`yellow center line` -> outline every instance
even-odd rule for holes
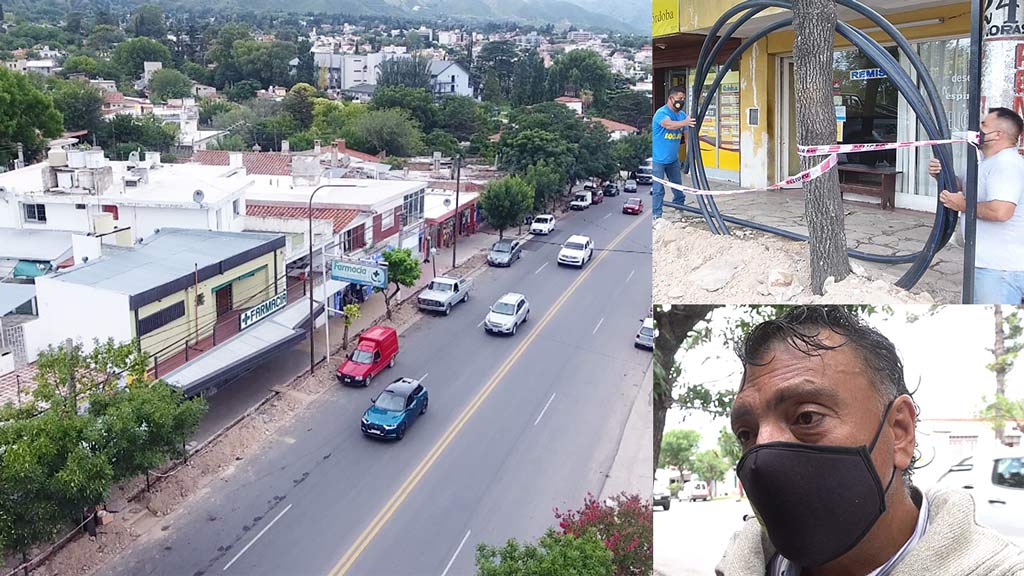
[[[489,395],[564,303],[595,268],[630,232],[647,219],[638,219],[621,233],[570,286],[557,301],[536,327],[523,341],[484,387],[474,398],[457,419],[420,463],[383,508],[331,570],[328,576],[345,576],[368,545],[390,519],[398,508],[452,441],[465,424]]]

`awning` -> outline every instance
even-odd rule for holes
[[[27,302],[31,301],[35,296],[35,286],[31,284],[6,283],[0,283],[0,317],[13,311]]]
[[[51,264],[47,262],[24,260],[20,260],[15,267],[13,273],[13,277],[28,278],[33,278],[44,275],[52,268]]]

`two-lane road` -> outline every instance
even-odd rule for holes
[[[563,219],[554,234],[527,242],[524,257],[508,269],[489,269],[478,275],[470,301],[455,308],[449,317],[424,317],[402,335],[399,361],[367,390],[335,388],[321,396],[300,419],[284,428],[264,452],[239,465],[234,473],[217,482],[169,521],[170,529],[140,542],[103,570],[112,574],[389,574],[471,574],[477,542],[502,543],[506,538],[533,539],[554,523],[552,508],[579,506],[586,492],[600,492],[633,401],[649,383],[650,353],[633,349],[631,340],[650,303],[650,219],[621,215],[622,196]],[[430,411],[411,428],[403,442],[384,443],[361,438],[357,420],[374,393],[397,376],[424,377],[431,394]],[[489,305],[506,291],[524,292],[531,301],[531,318],[514,337],[488,336],[479,325]],[[572,232],[590,235],[599,251],[584,270],[561,268],[554,264],[559,244]]]

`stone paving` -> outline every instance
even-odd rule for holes
[[[935,214],[902,209],[884,211],[876,204],[846,200],[844,204],[846,233],[849,247],[862,251],[879,254],[905,254],[920,250],[931,231]],[[715,197],[722,214],[751,220],[806,235],[803,194],[801,190],[778,190]],[[914,292],[927,291],[938,303],[961,303],[963,252],[958,230],[953,239],[935,256],[928,271],[914,288]],[[910,264],[896,265],[878,264],[857,260],[864,268],[881,270],[898,277],[910,268]],[[695,218],[699,216],[666,208],[665,215],[668,219]],[[736,188],[736,184],[711,180],[711,189],[719,190]],[[696,205],[693,195],[687,197],[687,205]],[[730,224],[730,230],[740,227]]]

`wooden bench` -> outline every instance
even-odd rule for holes
[[[901,171],[888,167],[878,167],[859,164],[838,164],[841,194],[853,193],[871,196],[880,198],[881,202],[880,207],[884,209],[894,210],[896,177]],[[880,181],[875,183],[858,181],[854,182],[848,182],[846,175],[851,174],[867,174],[880,177]]]

